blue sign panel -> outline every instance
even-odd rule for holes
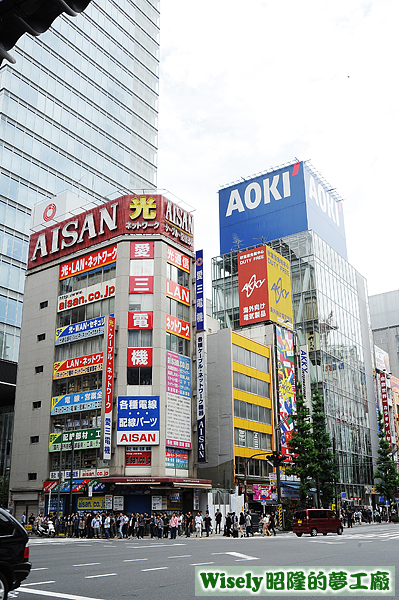
[[[117,403],[117,444],[122,445],[138,445],[159,445],[159,396],[119,396]]]
[[[306,163],[299,162],[235,184],[219,191],[220,253],[225,254],[234,250],[243,249],[286,236],[312,229],[346,259],[347,255],[342,207],[329,187]]]
[[[102,389],[97,390],[66,395],[63,396],[53,397],[51,403],[51,415],[54,415],[88,410],[101,409],[102,405]]]
[[[203,331],[205,328],[205,308],[204,304],[203,265],[203,250],[198,250],[200,251],[196,251],[196,331]]]
[[[79,340],[104,334],[104,331],[106,316],[96,318],[80,322],[63,327],[57,328],[55,334],[55,346]]]
[[[187,357],[179,355],[179,395],[191,398],[191,360]]]

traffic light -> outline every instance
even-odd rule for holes
[[[47,30],[58,16],[64,13],[70,16],[76,16],[86,8],[91,0],[0,0],[0,66],[4,59],[14,64],[16,60],[7,52],[14,47],[16,43],[23,34],[28,33],[36,37]]]
[[[273,464],[275,467],[279,467],[285,460],[285,456],[280,452],[278,451],[274,451],[273,454]]]

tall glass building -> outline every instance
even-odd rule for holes
[[[34,204],[68,190],[82,199],[82,205],[91,202],[97,203],[139,190],[153,190],[156,186],[158,80],[159,53],[159,0],[92,1],[85,12],[74,19],[61,15],[49,30],[37,39],[25,34],[12,52],[16,59],[15,66],[3,62],[0,71],[0,391],[14,385],[7,381],[8,362],[17,363],[31,211]]]
[[[339,470],[339,492],[345,493],[347,498],[361,498],[363,502],[371,502],[373,462],[378,444],[376,429],[376,408],[373,388],[372,345],[366,281],[345,259],[314,232],[309,230],[266,243],[290,261],[291,269],[294,316],[294,325],[297,335],[297,346],[308,344],[311,380],[316,381],[324,398],[327,426],[334,443]],[[212,259],[213,316],[219,320],[223,326],[239,331],[238,270],[236,251]]]

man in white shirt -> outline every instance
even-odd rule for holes
[[[201,539],[202,535],[202,526],[203,520],[201,515],[200,512],[198,512],[195,518],[196,536],[197,537],[199,536]]]

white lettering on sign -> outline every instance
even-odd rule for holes
[[[251,182],[246,186],[244,193],[244,198],[245,206],[251,210],[256,208],[260,205],[262,197],[262,190],[260,184],[256,182]],[[271,200],[270,195],[272,195],[275,201],[283,199],[277,187],[280,180],[280,174],[275,174],[270,184],[270,178],[265,178],[263,181],[263,190],[264,204],[268,204]],[[231,191],[228,205],[226,213],[226,218],[232,215],[233,211],[237,210],[241,212],[245,211],[244,204],[237,188]],[[282,190],[284,199],[291,196],[290,175],[289,171],[286,171],[281,174],[282,182]]]
[[[309,198],[314,200],[317,206],[320,207],[323,212],[328,214],[328,216],[336,225],[340,226],[339,218],[338,203],[324,188],[321,184],[316,185],[314,178],[311,176],[309,176]]]
[[[192,215],[178,206],[173,203],[168,201],[165,217],[165,219],[171,222],[178,227],[181,228],[189,234],[193,235],[193,219]]]

